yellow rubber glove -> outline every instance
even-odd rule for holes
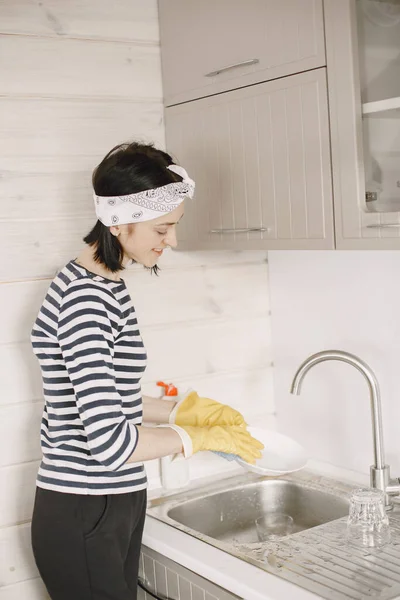
[[[185,458],[194,453],[205,450],[212,451],[217,451],[237,455],[251,464],[254,464],[256,460],[262,456],[263,444],[250,435],[246,429],[240,426],[229,426],[225,427],[221,426],[203,427],[181,426],[172,426],[181,436],[183,442]]]
[[[191,391],[183,400],[177,404],[171,413],[170,419],[170,423],[174,423],[180,426],[209,427],[217,425],[226,426],[241,426],[245,428],[246,424],[242,415],[231,407],[208,398],[200,397],[195,391]]]

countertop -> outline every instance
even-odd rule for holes
[[[283,541],[267,544],[259,558],[255,550],[252,565],[152,517],[147,517],[143,540],[144,545],[193,571],[246,600],[303,600],[327,597],[327,585],[330,598],[340,600],[346,599],[361,600],[372,598],[383,600],[400,600],[400,507],[398,503],[391,515],[392,545],[376,551],[350,549],[343,540],[346,523],[346,517],[293,535]],[[353,478],[350,472],[334,469],[335,478],[350,483]],[[352,488],[362,483],[363,476],[359,476]],[[344,489],[347,484],[338,483],[338,487]],[[323,472],[323,466],[318,465],[319,473]],[[258,560],[262,561],[261,568],[256,566]],[[327,467],[327,476],[333,476]],[[157,492],[153,491],[151,495],[156,496]]]
[[[207,544],[153,518],[148,516],[146,522],[143,538],[144,545],[165,556],[246,600],[282,600],[283,598],[293,600],[308,600],[318,598],[318,596],[243,561]]]

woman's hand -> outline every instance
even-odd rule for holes
[[[191,391],[181,402],[178,402],[171,413],[169,422],[181,426],[203,427],[222,426],[233,426],[246,428],[246,424],[243,416],[237,411],[229,406],[208,398],[200,397],[195,391]]]
[[[205,450],[222,452],[239,456],[248,463],[254,464],[257,458],[261,458],[264,445],[253,437],[250,434],[246,429],[240,426],[213,426],[209,427],[177,426],[171,426],[181,435],[182,439],[185,457],[187,457],[196,452]]]

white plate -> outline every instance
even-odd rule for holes
[[[263,443],[265,447],[262,457],[256,461],[256,465],[252,465],[239,458],[236,460],[240,465],[247,470],[263,475],[281,475],[297,471],[305,467],[308,461],[308,457],[303,447],[291,438],[277,432],[260,428],[248,427],[250,434]]]

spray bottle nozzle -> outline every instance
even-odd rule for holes
[[[164,388],[164,396],[171,397],[178,396],[178,390],[176,386],[175,386],[171,383],[168,384],[161,381],[157,381],[157,386]]]

